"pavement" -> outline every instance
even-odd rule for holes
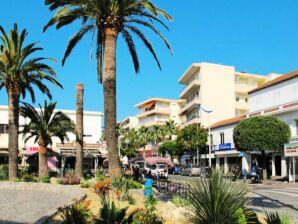
[[[66,186],[49,184],[35,183],[20,183],[0,182],[0,224],[24,224],[35,223],[40,224],[44,223],[47,219],[57,212],[57,208],[70,204],[74,202],[74,200],[79,200],[85,196],[85,193],[80,190],[77,186]]]

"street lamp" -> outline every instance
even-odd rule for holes
[[[198,108],[200,111],[200,109],[204,112],[208,114],[208,150],[209,148],[208,153],[208,159],[209,167],[211,167],[211,143],[210,128],[210,113],[214,112],[212,111],[214,110],[207,110],[202,107],[202,105],[199,105],[195,108]],[[198,157],[199,153],[198,151],[198,147],[197,149],[197,159]],[[198,130],[198,121],[197,123],[197,132]]]

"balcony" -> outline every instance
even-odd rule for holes
[[[170,114],[170,109],[168,108],[153,108],[155,109],[147,110],[142,110],[137,116],[137,118],[141,118],[155,114],[159,114],[168,115]]]
[[[181,109],[180,114],[182,114],[191,109],[192,109],[197,106],[201,104],[201,100],[199,98],[195,98],[190,102],[188,103]]]
[[[242,110],[246,110],[247,112],[248,108],[248,103],[244,102],[236,102],[235,106],[236,108],[237,109]]]
[[[201,122],[200,118],[194,117],[194,118],[183,123],[182,122],[181,128],[183,128],[190,125],[200,123]]]
[[[199,79],[195,79],[190,82],[190,83],[186,85],[180,94],[180,98],[183,99],[187,99],[192,93],[198,89],[201,84],[200,80]]]
[[[164,125],[166,122],[166,120],[159,120],[153,121],[155,120],[151,120],[147,121],[144,121],[139,123],[139,127],[145,126],[146,127],[151,127],[155,125]]]

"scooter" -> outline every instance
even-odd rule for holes
[[[258,183],[262,183],[262,177],[261,179],[262,169],[260,168],[256,168],[256,171],[253,171],[251,174],[251,183],[254,184]]]

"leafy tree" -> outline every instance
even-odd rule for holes
[[[284,122],[275,117],[269,116],[257,116],[242,121],[236,126],[234,130],[233,137],[236,148],[240,151],[258,151],[262,152],[262,162],[263,174],[266,179],[267,174],[266,169],[266,161],[265,150],[269,150],[277,152],[281,151],[283,149],[283,145],[288,142],[291,136],[290,130],[288,125]]]
[[[65,140],[68,140],[68,136],[67,133],[70,132],[74,133],[75,128],[74,124],[68,116],[62,112],[54,112],[56,104],[51,102],[48,104],[45,100],[43,109],[39,103],[40,111],[37,111],[34,107],[27,103],[22,103],[25,105],[20,108],[20,114],[25,118],[29,118],[30,120],[29,124],[22,125],[22,129],[21,131],[26,143],[29,139],[33,138],[35,143],[38,143],[39,147],[39,177],[44,177],[48,176],[47,165],[47,161],[48,145],[52,145],[52,138],[57,137],[63,144]]]
[[[190,125],[178,131],[177,140],[176,138],[177,143],[177,147],[184,151],[193,151],[198,149],[201,150],[205,150],[206,148],[206,144],[208,135],[207,130],[199,126],[194,125]]]
[[[56,74],[53,68],[43,62],[49,60],[54,61],[53,59],[41,57],[30,58],[33,53],[43,50],[43,48],[36,46],[36,43],[31,43],[27,45],[24,45],[28,33],[25,28],[20,34],[16,23],[13,28],[7,35],[2,26],[0,26],[0,90],[5,87],[8,97],[8,107],[9,141],[8,145],[9,153],[9,179],[13,180],[17,177],[18,163],[17,164],[18,156],[18,150],[19,114],[19,103],[20,97],[25,98],[27,92],[29,93],[33,102],[35,102],[35,87],[45,94],[51,99],[52,97],[50,91],[44,82],[48,81],[53,84],[62,88],[61,84],[56,79]]]
[[[170,140],[172,141],[166,141],[161,144],[159,148],[159,152],[162,152],[160,153],[165,154],[167,151],[170,155],[175,156],[181,156],[183,154],[183,150],[179,147],[177,146],[177,142],[174,140]]]
[[[165,24],[158,18],[159,15],[168,20],[173,20],[166,12],[156,6],[149,0],[55,0],[45,0],[45,4],[48,5],[51,11],[58,9],[53,17],[44,27],[44,31],[49,27],[56,24],[57,29],[79,20],[81,25],[79,30],[70,40],[61,63],[63,64],[74,48],[87,33],[91,32],[91,51],[94,37],[96,45],[96,55],[98,79],[101,84],[103,81],[104,97],[105,130],[107,146],[109,150],[109,167],[110,173],[115,173],[119,168],[119,159],[117,146],[116,115],[116,43],[120,34],[126,43],[134,65],[135,71],[139,73],[139,61],[133,36],[138,37],[153,56],[160,69],[160,64],[156,54],[152,45],[139,27],[147,28],[155,33],[164,43],[171,50],[169,43],[154,26],[151,22],[156,22],[167,28]]]
[[[120,138],[121,148],[122,149],[121,153],[129,158],[133,158],[133,157],[137,156],[138,152],[137,150],[140,148],[140,138],[137,130],[133,128],[131,129],[129,129],[125,132],[123,132],[123,135],[121,139]]]

